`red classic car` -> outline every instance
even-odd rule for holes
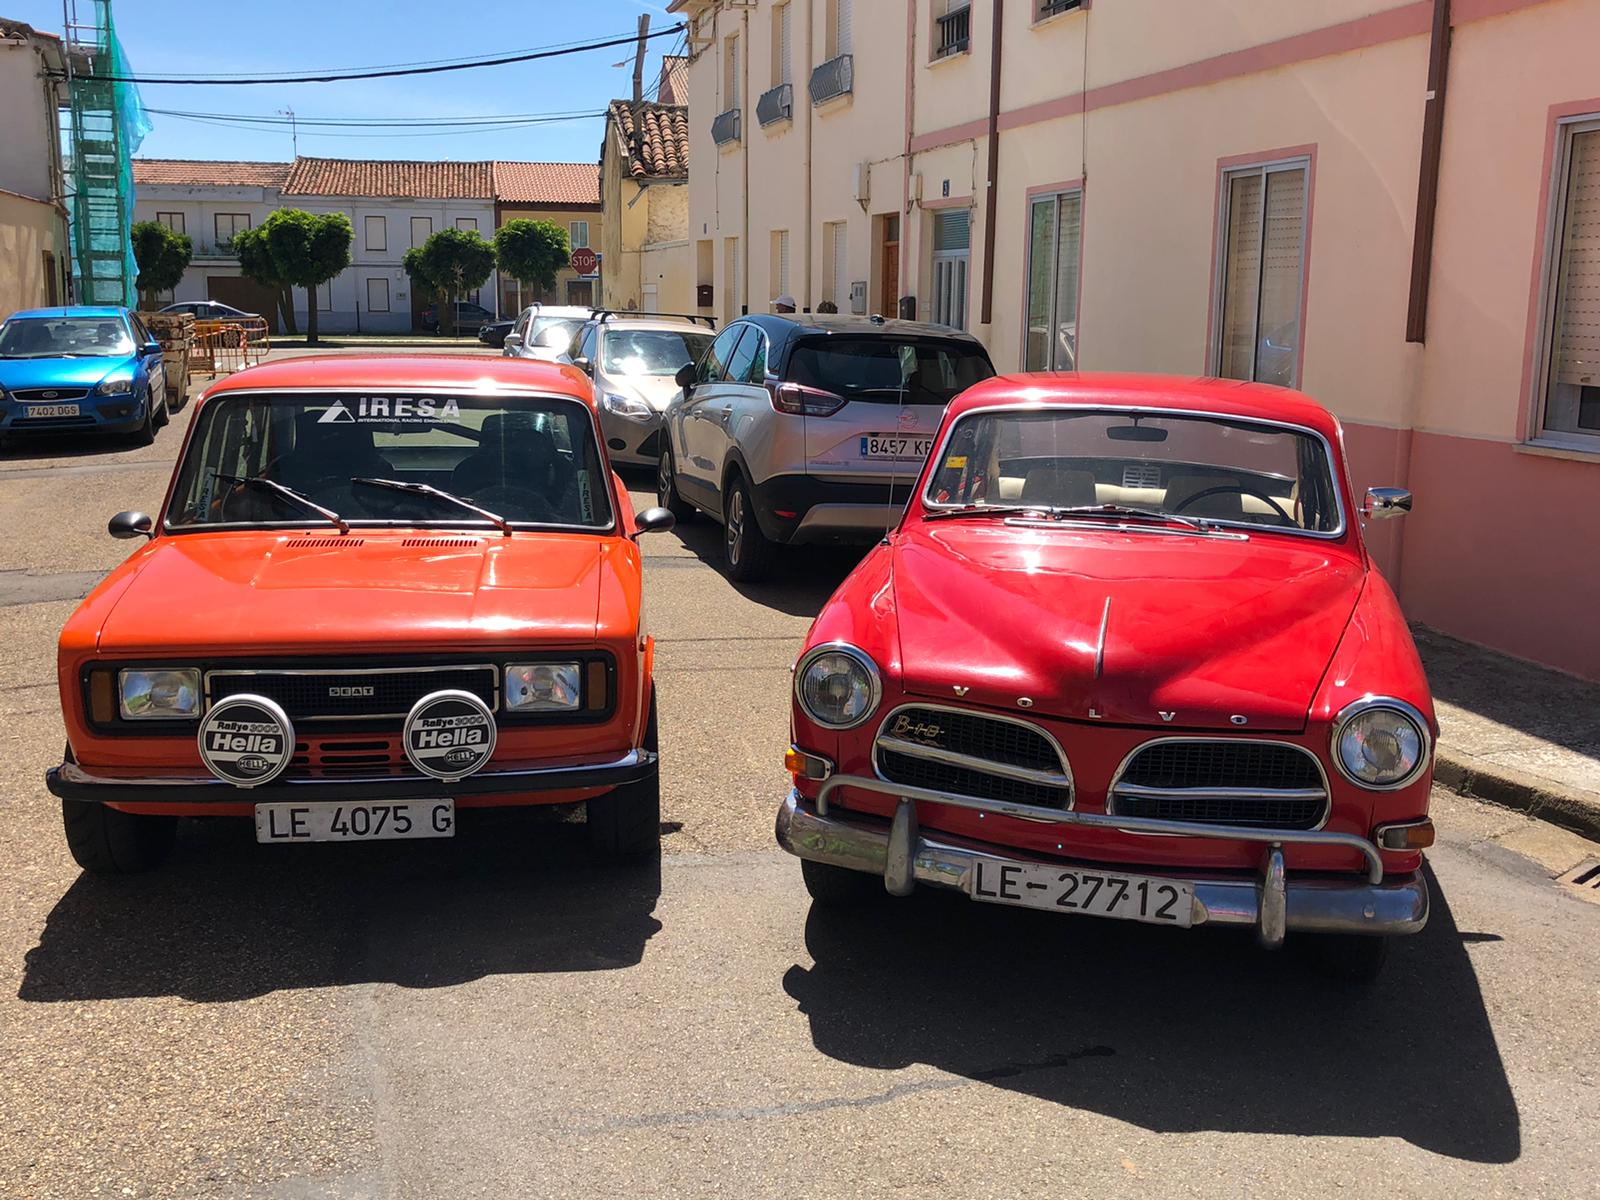
[[[60,635],[57,675],[69,745],[46,783],[61,801],[67,842],[79,865],[105,874],[153,868],[172,848],[177,816],[252,817],[261,843],[452,836],[458,808],[585,801],[593,847],[615,857],[649,854],[659,846],[659,795],[652,638],[642,629],[639,533],[672,526],[665,509],[634,515],[625,489],[606,463],[588,379],[573,368],[502,359],[400,356],[297,359],[255,367],[215,385],[201,400],[159,516],[123,512],[110,521],[113,536],[150,539],[85,598]]]
[[[1246,925],[1273,948],[1292,930],[1311,934],[1329,967],[1356,978],[1377,974],[1390,935],[1421,930],[1429,911],[1420,851],[1434,839],[1428,809],[1435,721],[1425,675],[1395,598],[1364,548],[1359,521],[1408,511],[1411,497],[1401,489],[1371,488],[1359,507],[1350,487],[1337,420],[1309,398],[1277,387],[1158,376],[1035,375],[992,378],[952,402],[900,526],[855,569],[816,619],[794,672],[792,788],[777,817],[778,842],[801,859],[809,892],[818,904],[858,903],[872,893],[909,894],[918,883],[962,890],[975,900],[1179,926]]]

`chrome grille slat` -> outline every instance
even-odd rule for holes
[[[1136,747],[1119,769],[1108,792],[1108,811],[1117,815],[1267,828],[1316,830],[1325,822],[1329,809],[1328,783],[1322,765],[1309,749],[1290,742],[1237,738],[1163,738]]]
[[[1028,721],[940,705],[907,703],[889,714],[881,724],[873,749],[874,769],[884,781],[1002,802],[1058,809],[1072,807],[1073,783],[1069,765],[1058,744],[1040,727]]]

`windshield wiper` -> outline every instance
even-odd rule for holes
[[[385,488],[410,494],[429,496],[452,504],[481,516],[499,528],[508,538],[513,532],[511,524],[506,518],[481,507],[467,500],[424,483],[372,477],[352,477],[350,483]]]
[[[925,514],[924,520],[934,520],[973,516],[1027,516],[1048,520],[1057,520],[1068,517],[1100,515],[1175,522],[1203,533],[1215,528],[1211,523],[1184,515],[1114,504],[1063,506],[1019,504],[998,505],[980,504],[968,504],[956,508],[944,509]]]
[[[1111,503],[1065,507],[1051,510],[1053,515],[1101,515],[1138,518],[1174,522],[1187,526],[1202,533],[1215,528],[1214,524],[1203,519],[1162,510],[1153,510]]]
[[[939,520],[973,516],[1001,516],[1034,515],[1044,518],[1052,517],[1063,510],[1047,505],[1030,505],[1022,504],[994,505],[979,503],[973,503],[951,508],[945,508],[925,514],[923,520]]]
[[[351,531],[348,522],[337,513],[322,506],[294,489],[263,476],[238,476],[220,472],[212,472],[214,477],[249,488],[264,490],[287,499],[308,511],[315,512],[336,526],[343,535]]]

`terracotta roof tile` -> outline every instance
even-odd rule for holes
[[[688,104],[687,71],[688,57],[679,55],[668,55],[663,58],[656,97],[656,101],[662,104],[683,105]]]
[[[221,186],[270,187],[281,188],[293,165],[286,162],[146,159],[133,159],[132,164],[135,185]]]
[[[288,195],[313,195],[398,198],[491,200],[494,196],[492,163],[486,161],[466,162],[355,160],[300,157],[296,160],[282,191]]]
[[[647,103],[640,106],[642,133],[641,153],[636,157],[632,154],[633,124],[633,107],[631,101],[613,100],[609,108],[609,123],[614,123],[624,151],[628,155],[627,173],[634,178],[684,178],[688,174],[689,152],[688,109],[686,105]]]
[[[600,206],[599,165],[593,162],[542,162],[496,161],[493,165],[495,199],[503,203],[572,206]]]

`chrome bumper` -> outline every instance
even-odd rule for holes
[[[1263,842],[1262,866],[1255,879],[1154,874],[1189,884],[1195,893],[1191,923],[1254,927],[1262,944],[1270,949],[1281,945],[1288,930],[1323,933],[1408,934],[1422,930],[1428,917],[1428,891],[1420,872],[1384,879],[1376,846],[1352,835],[1299,831],[1260,830],[1061,812],[1056,823],[1106,827],[1135,832]],[[775,837],[784,849],[801,858],[882,876],[890,894],[907,895],[920,883],[969,893],[976,862],[1049,862],[999,847],[946,836],[928,837],[919,830],[914,799],[954,803],[943,794],[852,776],[835,776],[824,782],[819,806],[814,807],[792,790],[778,811]],[[1289,879],[1285,873],[1282,845],[1286,843],[1360,844],[1368,849],[1368,877]],[[898,802],[893,821],[827,809],[826,796],[841,785],[897,796]],[[961,807],[988,808],[984,803],[960,797]]]

